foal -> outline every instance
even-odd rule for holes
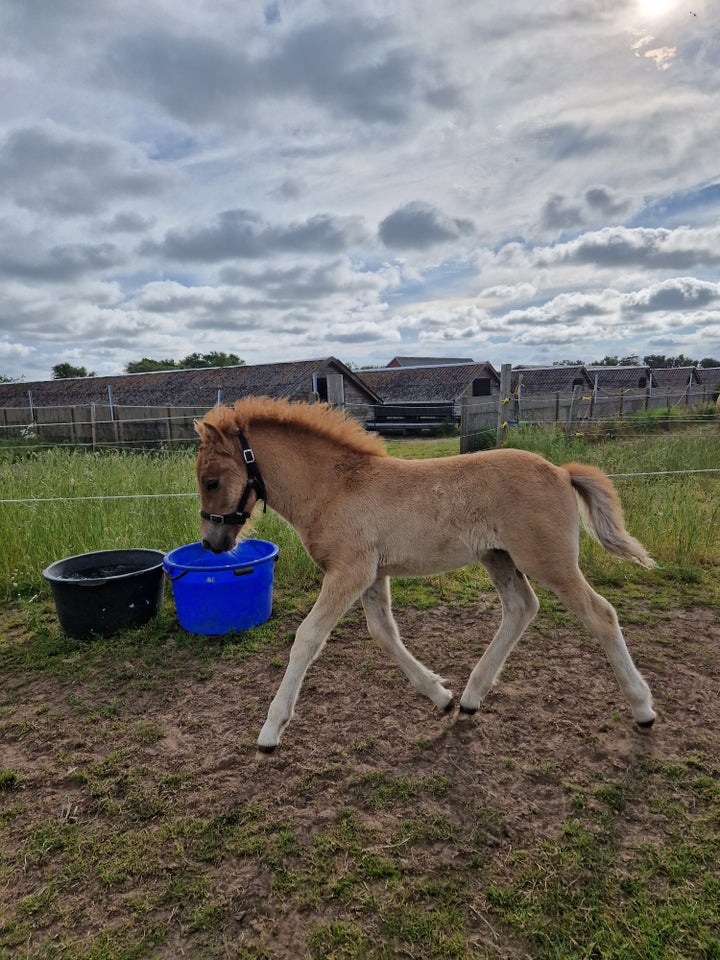
[[[361,597],[370,633],[404,671],[413,685],[441,710],[452,710],[454,697],[441,678],[421,664],[404,646],[391,610],[390,576],[427,576],[479,561],[484,565],[502,601],[502,618],[498,631],[470,676],[459,703],[461,713],[474,714],[539,606],[528,576],[552,591],[601,643],[638,725],[649,728],[655,718],[650,690],[629,655],[613,606],[589,586],[578,566],[580,509],[589,530],[610,553],[651,568],[654,564],[642,545],[627,533],[618,499],[608,478],[596,468],[575,463],[558,468],[534,453],[508,449],[413,462],[388,456],[380,440],[330,407],[249,397],[229,408],[217,406],[195,425],[201,440],[196,467],[202,510],[202,545],[215,552],[230,550],[255,504],[262,499],[293,525],[324,577],[319,597],[296,633],[287,668],[258,739],[259,750],[271,753],[290,719],[306,670],[319,654],[332,628],[356,600]]]

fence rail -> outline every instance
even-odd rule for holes
[[[498,395],[487,397],[466,397],[458,404],[387,405],[383,407],[354,403],[346,405],[347,412],[374,430],[391,433],[400,430],[411,433],[459,423],[461,431],[461,452],[469,452],[487,444],[488,431],[496,431],[499,442],[507,429],[518,424],[562,424],[570,430],[629,416],[645,410],[691,409],[713,402],[713,391],[707,386],[688,387],[683,391],[623,390],[615,393],[581,390],[532,395],[511,393],[505,384]],[[0,440],[31,440],[44,445],[67,444],[95,449],[110,446],[156,447],[196,442],[193,420],[207,413],[207,406],[181,406],[167,405],[143,406],[92,403],[70,406],[0,408]]]
[[[25,439],[30,438],[49,444],[70,444],[95,448],[111,445],[155,446],[165,443],[192,442],[196,437],[192,421],[207,412],[207,406],[189,407],[176,407],[171,405],[151,406],[132,406],[91,403],[86,405],[24,408],[0,408],[0,436]]]
[[[522,424],[560,424],[570,431],[578,431],[630,417],[641,412],[650,410],[674,412],[706,406],[714,401],[713,391],[706,386],[701,385],[681,390],[636,390],[626,389],[615,392],[595,391],[585,392],[579,387],[570,392],[556,392],[547,394],[527,395],[501,390],[500,396],[492,398],[463,398],[461,418],[461,452],[470,452],[484,445],[489,431],[496,431],[496,442],[501,442],[508,428]]]

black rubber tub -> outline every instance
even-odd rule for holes
[[[107,550],[84,554],[57,561],[42,571],[43,577],[50,583],[61,628],[66,635],[81,638],[93,635],[109,636],[125,628],[145,624],[158,613],[162,604],[164,587],[163,552],[149,549]]]

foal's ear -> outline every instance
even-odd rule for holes
[[[196,433],[198,434],[202,443],[215,443],[222,442],[222,435],[214,426],[199,419],[195,419],[193,422]]]

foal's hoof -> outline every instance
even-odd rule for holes
[[[258,744],[257,749],[261,754],[269,755],[273,753],[276,748],[276,745],[264,745]]]
[[[654,717],[650,719],[643,721],[637,721],[637,726],[642,729],[650,729],[653,725],[655,721]]]
[[[459,709],[461,713],[467,716],[471,716],[477,713],[478,708],[473,708],[464,706],[461,702]]]
[[[454,711],[455,703],[454,698],[451,698],[447,704],[443,709],[443,714],[450,714]]]

